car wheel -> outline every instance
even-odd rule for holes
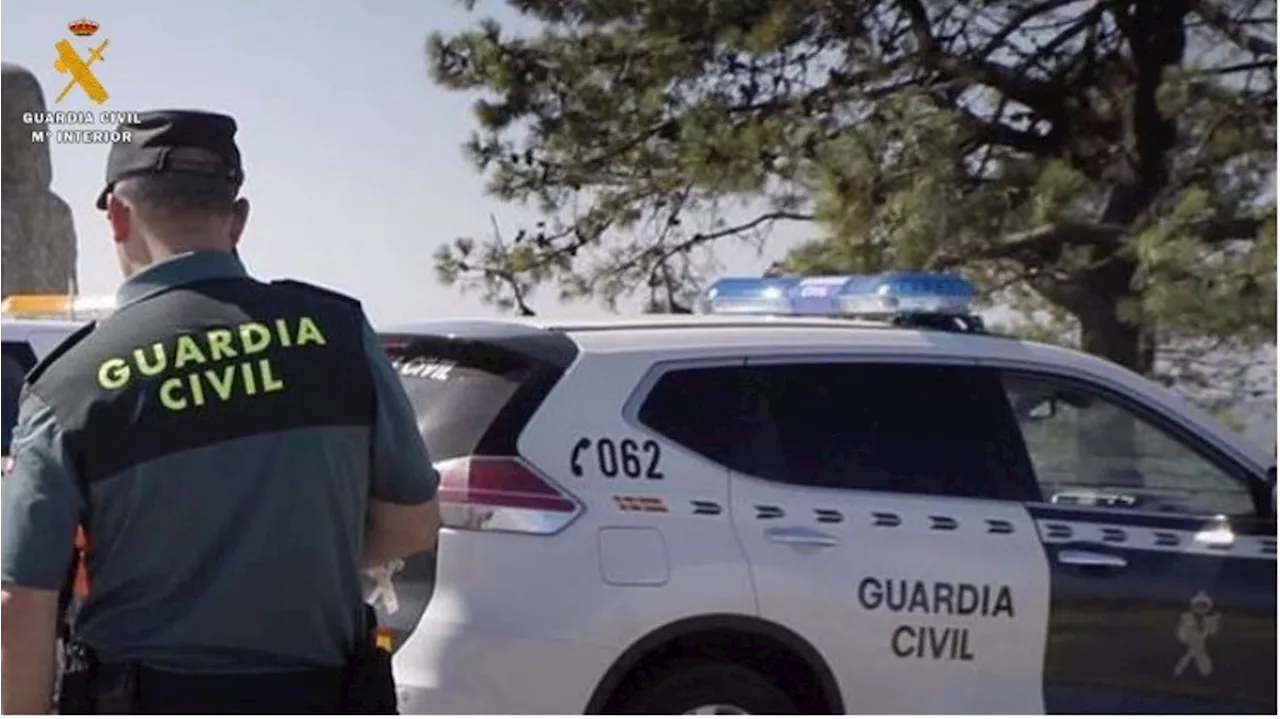
[[[730,663],[681,664],[639,677],[616,713],[629,714],[795,714],[800,712],[791,698],[771,681],[753,669]]]

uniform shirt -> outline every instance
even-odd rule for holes
[[[91,592],[77,617],[77,634],[106,660],[136,661],[175,672],[253,672],[342,665],[354,644],[362,606],[360,568],[368,497],[406,505],[432,500],[438,482],[401,385],[357,303],[329,293],[258,282],[228,253],[191,253],[153,266],[123,283],[115,312],[29,380],[14,438],[13,472],[2,484],[2,581],[30,588],[59,589],[65,582],[77,522],[89,530]]]

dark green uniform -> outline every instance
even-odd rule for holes
[[[83,517],[90,534],[89,570],[93,588],[78,617],[76,634],[107,660],[127,660],[174,671],[241,673],[342,665],[354,645],[361,606],[360,561],[368,496],[407,505],[432,499],[436,479],[400,384],[356,302],[308,286],[262,283],[249,278],[236,257],[221,253],[194,253],[152,266],[123,284],[118,310],[31,374],[14,440],[15,467],[3,486],[3,582],[50,590],[64,586],[76,523]]]

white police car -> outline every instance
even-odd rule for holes
[[[967,308],[973,287],[956,277],[893,273],[870,278],[740,279],[719,282],[704,295],[704,315],[586,323],[505,321],[420,323],[384,333],[441,473],[442,529],[438,551],[389,566],[372,578],[370,596],[392,636],[402,712],[466,714],[667,713],[807,713],[1276,712],[1276,532],[1273,459],[1156,385],[1107,362],[1074,351],[986,335]]]
[[[85,322],[109,308],[113,302],[111,298],[83,297],[78,298],[65,295],[16,295],[5,298],[0,305],[0,328],[3,352],[2,396],[0,400],[0,427],[3,431],[3,456],[9,456],[9,444],[16,419],[17,401],[24,376],[40,359]]]

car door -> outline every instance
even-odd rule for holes
[[[902,358],[751,359],[742,371],[743,395],[738,414],[740,447],[731,463],[731,503],[733,524],[749,560],[761,616],[801,634],[826,656],[835,671],[849,710],[856,713],[1035,713],[1042,711],[1041,676],[1048,605],[1048,572],[1034,527],[1021,503],[1036,492],[1030,471],[1010,449],[1016,430],[994,375],[973,366]]]
[[[1029,506],[1051,562],[1052,602],[1045,670],[1046,704],[1049,711],[1075,713],[1276,712],[1276,524],[1261,479],[1137,399],[1083,380],[1009,371],[1002,379],[1043,494]]]

